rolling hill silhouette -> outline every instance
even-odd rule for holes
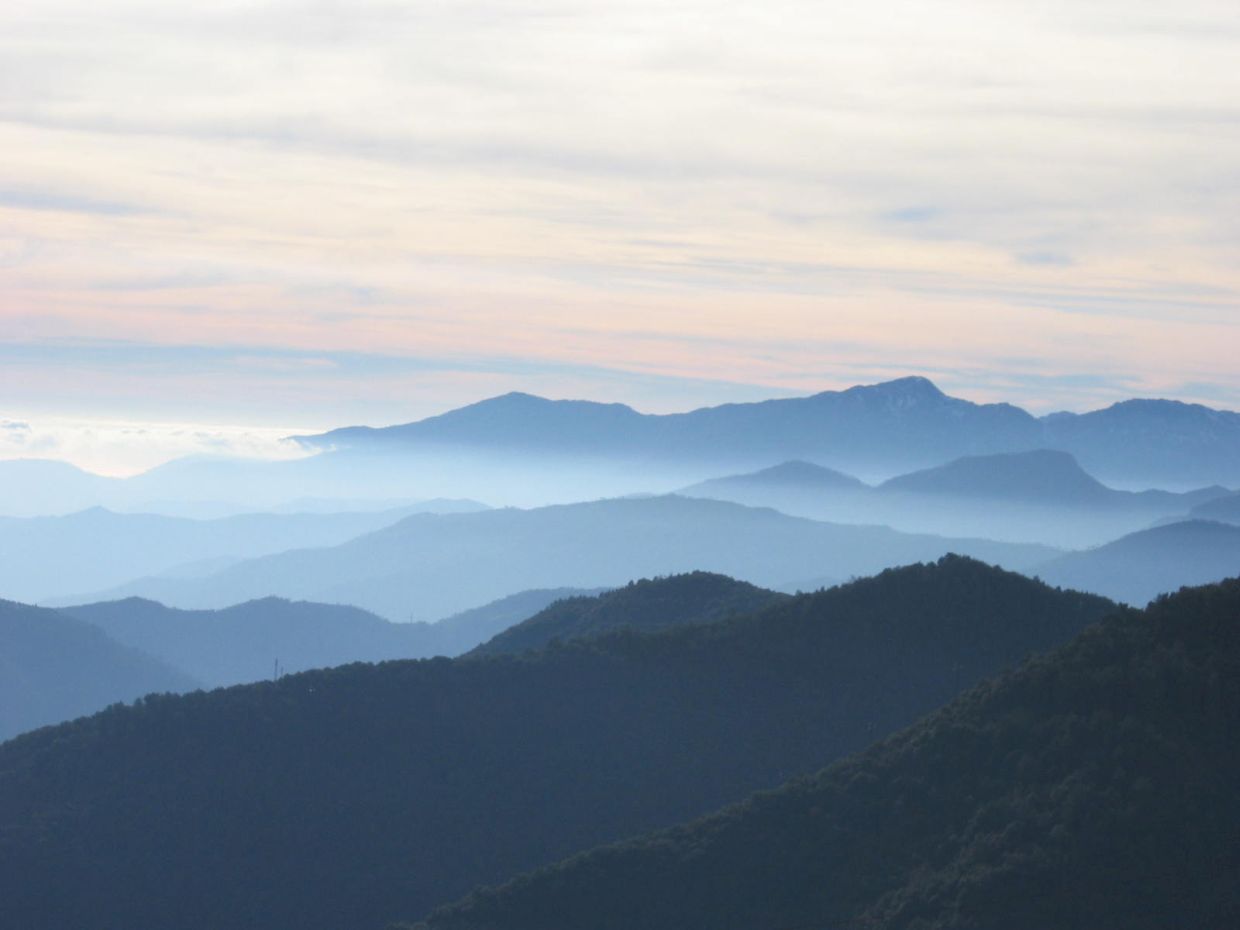
[[[60,517],[0,518],[0,593],[20,601],[53,602],[91,591],[106,589],[143,576],[160,574],[211,560],[242,559],[301,547],[334,545],[394,523],[422,509],[422,504],[394,511],[322,514],[251,514],[204,520],[145,514],[117,513],[98,507]]]
[[[54,611],[0,600],[0,742],[25,731],[94,713],[114,703],[131,701],[152,692],[182,692],[200,687],[200,682],[150,656],[120,644],[90,624]]]
[[[533,616],[504,630],[471,651],[472,656],[512,654],[543,648],[555,641],[564,642],[623,629],[642,632],[656,632],[683,626],[717,622],[730,616],[751,613],[781,601],[788,596],[719,575],[705,572],[695,572],[665,578],[641,580],[599,595],[568,598],[555,602]]]
[[[588,593],[576,588],[526,591],[433,623],[393,623],[355,607],[290,601],[272,596],[218,610],[179,610],[139,598],[61,608],[60,612],[97,626],[118,642],[148,653],[213,687],[259,681],[271,677],[277,664],[284,674],[351,663],[458,655],[559,600]]]
[[[415,515],[387,528],[330,548],[297,550],[243,562],[205,577],[192,579],[145,578],[91,599],[111,599],[135,595],[186,608],[221,607],[270,595],[300,600],[357,605],[392,620],[433,620],[530,587],[616,587],[632,579],[697,570],[718,572],[766,586],[827,574],[837,577],[863,576],[893,565],[959,552],[1019,570],[1043,562],[1056,553],[1044,547],[903,534],[881,527],[839,526],[716,501],[666,496],[598,501],[525,510],[506,509],[467,514]]]

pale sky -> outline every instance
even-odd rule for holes
[[[4,0],[0,15],[0,422],[215,424],[223,435],[409,420],[507,390],[628,402],[650,412],[813,391],[917,373],[970,400],[1009,400],[1036,411],[1095,408],[1125,397],[1160,395],[1240,409],[1240,7],[1234,1],[886,0],[871,3],[425,0],[414,2]]]

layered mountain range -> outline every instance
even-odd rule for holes
[[[879,384],[824,392],[807,397],[725,405],[669,415],[642,414],[625,405],[553,400],[517,392],[412,423],[384,428],[350,427],[295,439],[314,449],[408,451],[444,448],[528,455],[581,456],[642,461],[703,461],[765,465],[798,458],[860,474],[890,474],[937,465],[962,456],[1047,449],[1071,452],[1091,474],[1127,485],[1178,487],[1213,484],[1240,485],[1240,414],[1169,400],[1135,399],[1083,414],[1057,413],[1039,418],[1011,404],[979,404],[944,394],[927,378],[910,377]]]
[[[434,501],[384,511],[325,513],[256,513],[202,520],[151,514],[117,513],[98,507],[63,516],[0,517],[0,592],[15,600],[37,602],[60,601],[85,592],[105,589],[151,574],[183,579],[204,576],[242,559],[304,547],[334,545],[387,526],[415,513],[486,509],[479,505]]]
[[[443,619],[436,623],[393,623],[356,607],[267,597],[216,610],[178,610],[140,597],[61,608],[59,613],[91,624],[119,643],[159,659],[209,687],[248,683],[279,675],[352,663],[456,655],[466,652],[561,599],[581,600],[588,593],[574,587],[523,591]]]
[[[356,605],[393,621],[431,621],[527,588],[615,587],[637,578],[701,570],[718,572],[771,588],[828,573],[837,578],[868,575],[885,568],[955,552],[1018,570],[1027,570],[1059,554],[1046,546],[902,533],[885,527],[832,524],[727,502],[671,496],[596,501],[523,510],[510,508],[463,514],[419,514],[336,546],[300,549],[243,561],[202,577],[152,577],[90,596],[90,601],[138,596],[183,608],[218,608],[271,595],[292,599]]]
[[[380,428],[353,426],[289,439],[309,455],[295,460],[270,462],[191,457],[125,479],[95,476],[61,462],[0,461],[0,513],[19,515],[65,514],[93,506],[185,516],[216,516],[259,510],[284,510],[294,501],[314,500],[338,510],[364,509],[358,504],[476,496],[490,503],[527,506],[641,492],[665,492],[719,475],[802,460],[877,481],[965,457],[1046,449],[1071,453],[1090,474],[1115,487],[1182,490],[1213,485],[1240,487],[1240,414],[1170,400],[1134,399],[1087,413],[1059,413],[1038,417],[1010,404],[980,404],[946,395],[925,378],[913,377],[803,397],[717,406],[668,415],[642,414],[624,405],[507,394],[412,423]]]
[[[839,471],[804,461],[791,461],[757,471],[711,479],[680,489],[684,495],[732,501],[750,506],[769,506],[794,515],[843,522],[884,524],[907,532],[926,532],[1037,542],[1069,548],[1096,545],[1151,526],[1155,522],[1207,517],[1217,509],[1225,513],[1234,495],[1225,487],[1213,486],[1182,492],[1160,490],[1128,491],[1108,487],[1087,472],[1069,453],[1042,449],[1023,452],[968,456],[871,485]]]

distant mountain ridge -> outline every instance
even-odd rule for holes
[[[622,404],[550,400],[526,394],[507,394],[417,422],[379,429],[347,428],[319,435],[290,438],[315,448],[407,447],[420,444],[536,453],[605,455],[615,457],[757,461],[771,458],[811,458],[842,447],[868,461],[898,453],[922,455],[927,463],[941,462],[944,451],[963,445],[971,449],[980,436],[985,448],[997,440],[1017,443],[1031,415],[1006,404],[976,404],[944,395],[926,378],[911,377],[880,384],[804,397],[719,406],[666,415],[642,414]]]
[[[143,652],[137,651],[117,642],[95,626],[51,610],[0,600],[0,742],[32,729],[96,712],[113,703],[131,701],[152,692],[182,692],[201,687],[201,682]]]
[[[148,514],[118,513],[99,506],[61,517],[0,517],[0,595],[20,601],[44,603],[118,585],[138,577],[161,574],[176,567],[223,558],[241,559],[307,546],[333,545],[390,525],[435,503],[410,505],[396,510],[349,513],[256,513],[204,520]]]
[[[816,464],[799,460],[791,460],[750,473],[726,476],[700,482],[679,491],[687,496],[710,497],[716,490],[741,491],[749,487],[762,489],[783,487],[803,491],[816,490],[826,492],[859,492],[869,489],[869,485],[854,476]]]
[[[312,448],[392,449],[446,446],[563,455],[585,454],[638,459],[703,459],[759,465],[797,458],[848,471],[893,473],[938,465],[963,456],[1050,449],[1072,453],[1088,471],[1109,480],[1153,486],[1240,485],[1240,413],[1169,400],[1130,400],[1084,414],[1057,413],[1039,418],[1011,404],[980,404],[948,396],[923,376],[794,398],[703,408],[682,414],[646,415],[620,404],[549,400],[526,394],[506,394],[417,422],[384,428],[350,427],[293,439]]]
[[[457,655],[561,599],[592,593],[572,588],[525,591],[434,623],[394,623],[352,606],[290,601],[272,596],[216,610],[180,610],[139,598],[61,608],[59,612],[97,626],[115,640],[164,661],[212,687],[255,682],[271,677],[276,667],[285,674],[358,662],[370,662]]]
[[[380,428],[353,426],[295,438],[308,455],[280,462],[201,457],[178,459],[130,478],[104,478],[55,461],[0,461],[0,514],[27,515],[64,514],[97,504],[124,511],[151,510],[181,517],[285,509],[294,500],[340,499],[370,509],[379,501],[482,497],[491,503],[530,507],[646,492],[663,493],[728,473],[754,471],[795,460],[876,481],[968,457],[1049,449],[1072,454],[1087,472],[1114,488],[1240,487],[1240,414],[1176,401],[1134,400],[1084,414],[1058,413],[1039,418],[1011,404],[980,404],[946,395],[926,378],[912,377],[807,396],[719,406],[666,415],[643,414],[624,405],[547,399],[520,393],[502,395],[412,423]]]
[[[469,514],[420,514],[334,547],[301,549],[244,561],[202,578],[146,578],[91,598],[114,599],[135,595],[186,608],[216,608],[271,595],[297,600],[352,604],[391,620],[433,620],[530,587],[616,587],[636,578],[707,570],[769,587],[826,574],[843,578],[868,575],[887,567],[957,552],[1020,571],[1051,558],[1056,551],[1048,547],[901,533],[882,527],[833,525],[725,502],[670,496],[610,499],[521,510],[508,508]]]

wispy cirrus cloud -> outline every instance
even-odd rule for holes
[[[0,189],[0,207],[25,210],[83,213],[117,217],[132,215],[149,211],[139,205],[98,199],[90,196],[82,196],[56,191],[32,189]]]

